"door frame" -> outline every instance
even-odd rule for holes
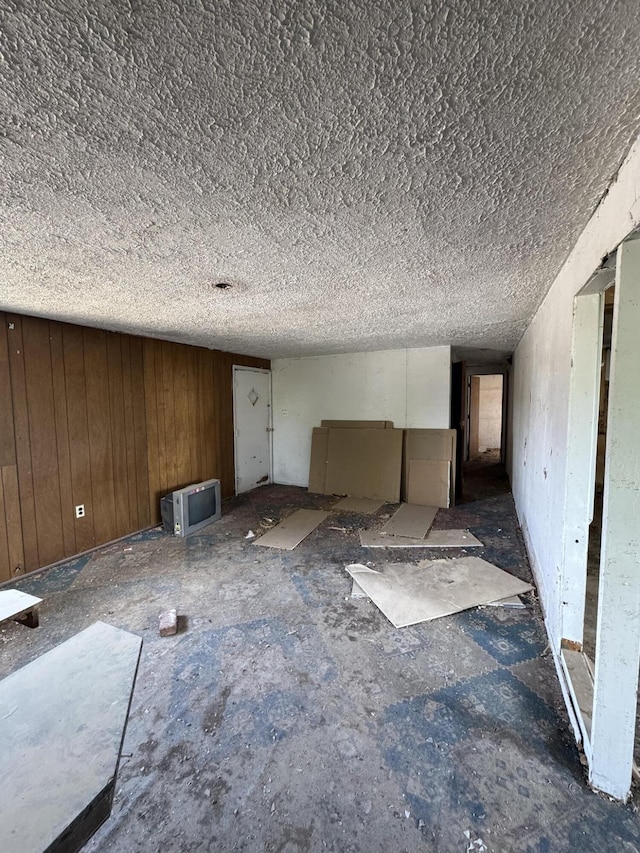
[[[268,410],[268,428],[267,426],[269,445],[269,475],[268,480],[264,485],[272,484],[273,480],[273,418],[272,395],[272,373],[270,369],[245,366],[232,364],[232,385],[233,419],[234,457],[234,494],[239,494],[238,489],[238,458],[236,400],[236,377],[238,372],[246,372],[267,374],[269,379],[269,400],[267,404]]]
[[[631,426],[640,420],[640,396],[636,376],[640,347],[637,329],[640,324],[640,241],[634,233],[623,240],[575,297],[568,423],[563,555],[561,568],[562,638],[557,654],[571,698],[589,768],[590,785],[620,800],[627,800],[631,785],[636,722],[638,675],[640,660],[640,579],[637,572],[640,547],[637,518],[640,513],[636,436]],[[577,654],[581,672],[584,608],[587,568],[588,528],[593,515],[604,304],[604,292],[613,281],[616,285],[613,313],[597,615],[595,665],[589,679],[574,682],[569,656]]]
[[[466,364],[466,384],[465,391],[466,399],[464,428],[464,463],[469,460],[471,429],[471,383],[473,378],[486,375],[493,376],[502,375],[501,425],[500,463],[506,464],[507,454],[506,454],[508,434],[509,372],[509,368],[506,363],[497,362],[484,364]]]

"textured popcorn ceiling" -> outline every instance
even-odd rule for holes
[[[637,0],[498,0],[405,3],[392,0],[257,2],[253,0],[153,0],[85,3],[45,0],[3,1],[0,43],[0,113],[3,117],[0,264],[0,307],[265,356],[294,355],[448,344],[480,348],[512,349],[613,176],[639,128],[640,15]],[[230,291],[211,288],[220,279],[235,284]]]

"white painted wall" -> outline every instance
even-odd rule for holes
[[[312,427],[319,426],[322,419],[362,420],[391,420],[398,428],[448,428],[450,417],[451,352],[449,346],[299,358],[276,359],[272,361],[273,437],[273,478],[276,483],[307,486],[308,480]]]
[[[513,380],[512,487],[517,509],[535,572],[550,639],[557,653],[562,635],[561,583],[563,570],[563,535],[566,513],[565,502],[568,414],[571,362],[573,299],[607,255],[640,223],[640,139],[634,145],[610,188],[581,235],[517,347],[514,358]]]

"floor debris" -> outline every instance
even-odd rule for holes
[[[419,566],[412,564],[384,564],[378,571],[360,564],[351,564],[345,569],[394,626],[398,628],[438,618],[512,595],[528,591],[532,587],[488,562],[476,557],[466,557],[458,559],[431,561],[422,561]]]

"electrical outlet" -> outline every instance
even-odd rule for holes
[[[85,517],[85,508],[84,504],[80,504],[82,505],[77,505],[75,508],[75,514],[76,518],[81,518]]]

